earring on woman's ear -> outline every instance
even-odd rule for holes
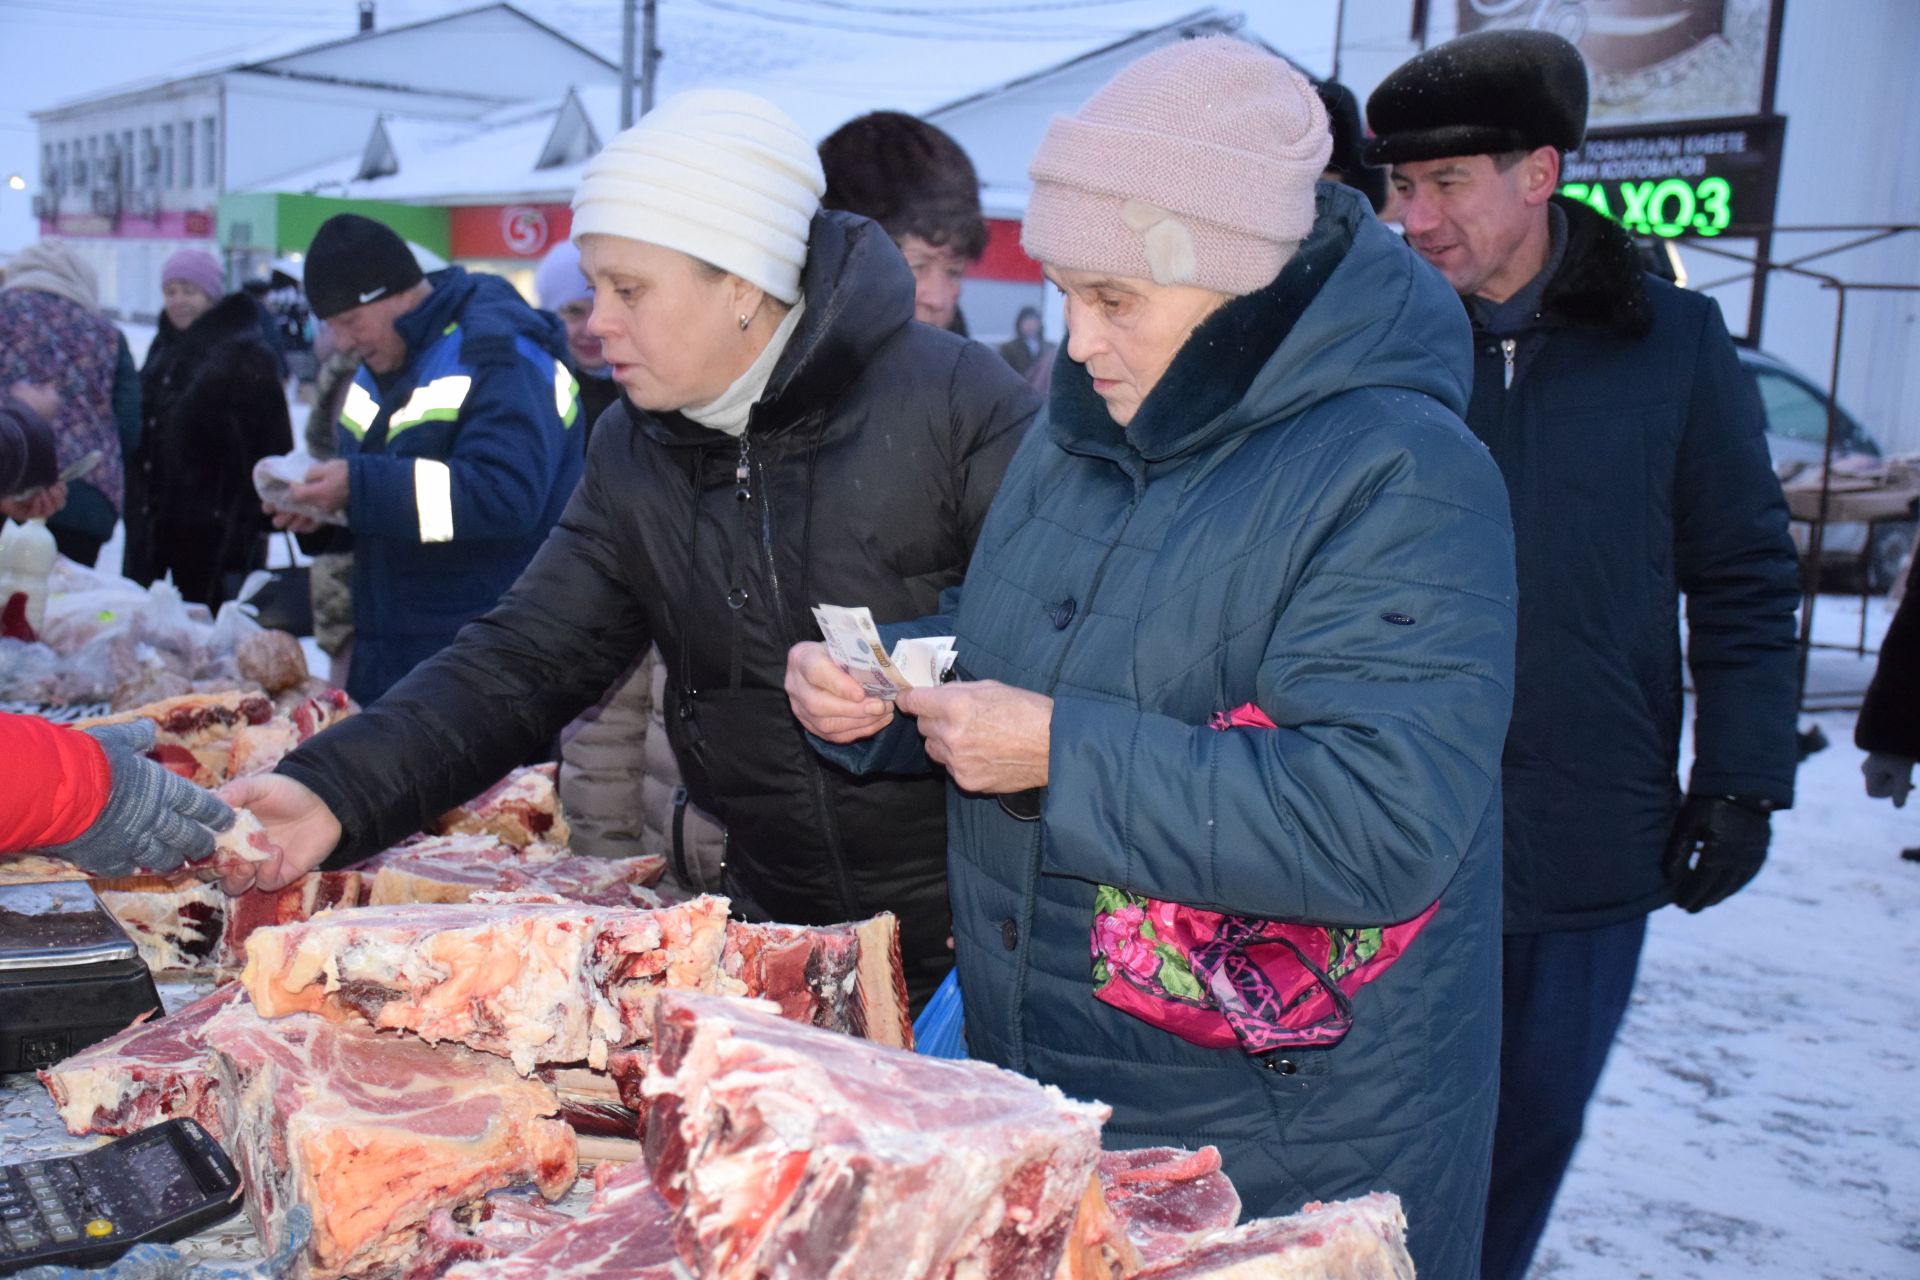
[[[749,327],[750,321],[750,316],[746,313],[741,313],[739,317],[739,327],[743,332]]]

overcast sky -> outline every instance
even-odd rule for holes
[[[0,253],[16,248],[37,236],[28,201],[39,184],[35,127],[29,112],[125,83],[172,74],[229,54],[235,62],[278,42],[318,41],[351,35],[358,21],[352,0],[0,0],[0,45],[7,71],[0,79]],[[734,68],[845,61],[848,50],[946,39],[961,57],[990,58],[994,50],[1029,37],[1082,40],[1092,47],[1132,30],[1206,7],[1209,0],[660,0],[660,43],[669,59]],[[1248,13],[1262,33],[1286,34],[1288,54],[1322,72],[1330,55],[1334,0],[1217,0],[1219,7]],[[617,62],[621,50],[619,0],[521,0],[519,7]],[[377,23],[386,28],[472,7],[484,0],[378,0]],[[16,172],[29,186],[17,193],[3,179]],[[1374,0],[1349,0],[1358,9]]]

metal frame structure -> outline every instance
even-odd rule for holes
[[[1772,261],[1764,250],[1748,256],[1695,239],[1685,240],[1686,249],[1745,264],[1749,269],[1728,277],[1693,286],[1700,293],[1749,280],[1757,290],[1773,271],[1806,279],[1835,292],[1836,306],[1819,502],[1814,520],[1809,521],[1808,558],[1799,628],[1797,686],[1801,711],[1855,710],[1864,694],[1835,696],[1854,700],[1808,706],[1806,684],[1811,650],[1816,647],[1850,649],[1860,656],[1867,656],[1865,611],[1863,607],[1859,640],[1855,646],[1816,644],[1811,636],[1821,580],[1823,539],[1831,508],[1831,467],[1839,430],[1839,387],[1848,297],[1853,292],[1891,292],[1920,293],[1920,281],[1846,280],[1829,273],[1810,269],[1806,264],[1920,231],[1920,223],[1888,223],[1884,224],[1814,224],[1765,227],[1767,245],[1774,235],[1803,234],[1845,235],[1853,238],[1785,261]],[[1727,234],[1754,233],[1762,228],[1729,228]]]

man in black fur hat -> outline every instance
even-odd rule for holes
[[[1500,1101],[1482,1269],[1483,1280],[1523,1277],[1580,1134],[1582,1117],[1631,994],[1649,912],[1669,903],[1697,912],[1735,893],[1761,869],[1773,811],[1791,804],[1795,763],[1797,566],[1754,385],[1739,364],[1715,302],[1645,275],[1629,234],[1585,205],[1556,196],[1563,154],[1582,143],[1588,106],[1585,68],[1575,47],[1544,31],[1498,30],[1463,37],[1418,55],[1386,78],[1369,98],[1370,161],[1390,165],[1409,243],[1456,287],[1474,323],[1476,371],[1467,422],[1492,451],[1508,482],[1516,542],[1519,617],[1514,711],[1504,757],[1505,930]],[[1697,699],[1692,777],[1683,797],[1676,776],[1683,705],[1676,598],[1688,602],[1688,658]]]

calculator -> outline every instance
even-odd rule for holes
[[[137,1242],[177,1240],[230,1216],[240,1207],[240,1182],[230,1159],[200,1124],[188,1118],[174,1118],[75,1156],[47,1158],[0,1168],[0,1276],[35,1265],[90,1266],[111,1261]]]

